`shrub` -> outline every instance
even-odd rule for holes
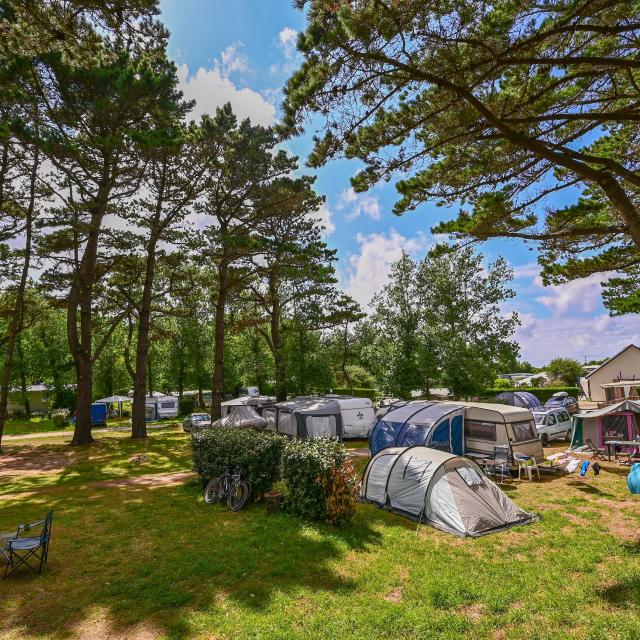
[[[191,439],[194,470],[198,473],[203,483],[221,475],[225,470],[241,472],[243,478],[251,482],[253,495],[260,494],[270,490],[279,476],[280,460],[284,439],[281,435],[271,432],[245,429],[221,428],[219,429],[204,429],[193,433]]]
[[[343,444],[335,440],[325,438],[309,440],[291,440],[285,443],[282,455],[282,477],[288,489],[285,499],[285,510],[295,515],[339,525],[345,524],[351,520],[355,512],[355,505],[357,493],[357,479],[352,465],[347,456],[347,451]]]
[[[190,398],[183,398],[180,404],[179,410],[181,415],[189,414],[193,412],[195,408],[196,403],[195,398],[188,397]]]
[[[51,412],[51,419],[54,427],[59,428],[64,428],[69,422],[69,418],[70,412],[66,409],[62,408],[60,409],[56,409]]]

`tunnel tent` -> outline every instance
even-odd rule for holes
[[[608,441],[630,441],[640,438],[640,402],[629,400],[624,400],[618,403],[595,410],[578,413],[572,416],[573,429],[572,433],[571,450],[580,450],[586,446],[587,440],[591,440],[595,445],[600,447],[605,446]]]
[[[385,448],[371,458],[365,470],[361,485],[360,500],[372,503],[380,507],[421,522],[426,522],[441,530],[461,536],[476,537],[513,526],[531,523],[536,517],[522,510],[494,483],[484,475],[476,463],[466,458],[423,446]]]
[[[511,406],[527,408],[531,410],[542,406],[541,401],[532,393],[524,391],[506,391],[499,394],[495,397],[495,401],[503,402]]]
[[[221,428],[245,428],[264,429],[267,425],[267,420],[260,415],[254,406],[248,405],[238,405],[231,408],[230,412],[224,417],[212,423],[212,427]]]
[[[302,397],[294,398],[288,401],[277,403],[272,407],[263,409],[263,416],[267,421],[268,427],[281,433],[302,439],[328,437],[342,439],[342,417],[340,405],[335,399],[320,397]]]
[[[370,434],[369,445],[372,455],[387,447],[403,447],[417,445],[423,445],[460,455],[464,454],[464,406],[458,404],[445,402],[412,401],[392,409],[377,421]]]

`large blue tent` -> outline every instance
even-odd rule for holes
[[[378,420],[371,432],[369,446],[372,456],[387,447],[405,447],[421,445],[460,455],[464,454],[464,406],[445,402],[413,401],[393,409]]]
[[[531,410],[541,407],[542,403],[534,394],[524,391],[506,391],[496,395],[496,400],[503,402],[512,406],[527,408]]]

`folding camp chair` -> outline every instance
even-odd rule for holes
[[[606,462],[607,458],[605,456],[606,449],[596,446],[591,439],[586,439],[586,445],[588,450],[592,455],[592,459],[599,459]]]
[[[505,445],[494,445],[494,460],[484,460],[483,464],[487,473],[501,480],[512,479],[512,478],[509,466],[509,447]]]
[[[43,565],[47,563],[53,513],[51,510],[44,519],[28,524],[19,525],[15,535],[11,537],[3,536],[3,546],[0,546],[0,550],[7,561],[4,573],[3,579],[8,577],[17,571],[21,566],[25,565],[35,573],[41,573]],[[24,534],[38,527],[41,527],[39,536],[25,536]]]

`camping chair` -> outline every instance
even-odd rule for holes
[[[35,573],[41,573],[43,565],[47,563],[53,513],[51,510],[44,519],[28,524],[20,524],[13,538],[3,534],[3,544],[0,549],[7,562],[4,573],[3,579],[8,577],[17,571],[21,566],[25,565]],[[34,537],[22,535],[37,527],[41,527],[39,535]]]
[[[499,479],[503,480],[512,478],[509,466],[508,455],[509,457],[509,447],[505,445],[494,445],[494,460],[484,460],[483,462],[488,473]]]
[[[535,457],[525,455],[520,453],[514,452],[514,459],[518,466],[518,479],[521,480],[521,475],[523,468],[528,477],[529,481],[533,481],[533,471],[535,471],[540,481],[540,472]]]
[[[592,455],[592,459],[599,459],[603,461],[607,460],[606,455],[605,457],[606,450],[605,448],[597,447],[591,439],[586,439],[586,445],[588,450]]]

